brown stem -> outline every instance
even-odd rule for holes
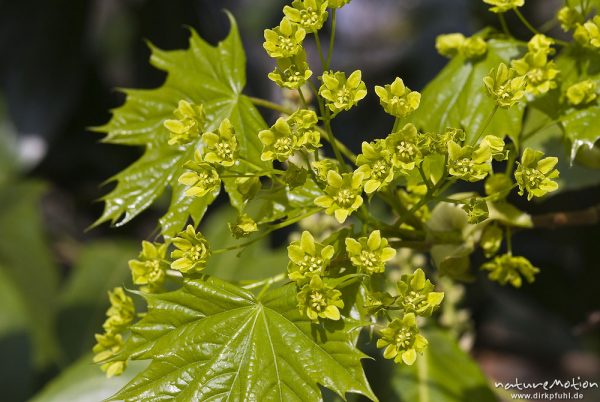
[[[532,216],[532,220],[535,228],[555,229],[568,226],[584,226],[597,224],[600,220],[600,204],[581,210],[564,212],[558,212],[543,214]]]

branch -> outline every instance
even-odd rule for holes
[[[532,216],[532,220],[535,228],[555,229],[567,226],[581,226],[594,225],[600,222],[600,204],[582,210],[563,212],[557,212]]]

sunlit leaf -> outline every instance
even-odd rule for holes
[[[187,281],[182,289],[170,293],[144,296],[148,303],[148,313],[132,329],[133,334],[125,349],[133,359],[151,359],[150,365],[112,398],[134,401],[155,401],[174,398],[184,400],[220,401],[233,400],[278,401],[321,401],[320,384],[343,396],[347,392],[359,393],[376,400],[366,381],[360,361],[366,356],[354,347],[358,327],[350,321],[339,321],[330,326],[318,327],[301,316],[297,309],[294,285],[288,285],[268,292],[260,300],[248,291],[212,277],[205,276],[199,279]]]
[[[116,182],[116,187],[104,197],[105,211],[95,224],[110,222],[117,225],[125,224],[151,205],[169,186],[172,191],[172,199],[167,214],[161,219],[162,233],[171,236],[183,227],[189,215],[197,224],[218,193],[209,194],[201,198],[183,197],[184,188],[177,180],[183,170],[183,163],[192,158],[195,150],[203,147],[200,139],[185,146],[175,147],[167,144],[169,135],[162,122],[171,116],[179,100],[183,99],[198,104],[203,104],[207,115],[207,130],[215,130],[223,119],[229,118],[234,126],[238,135],[241,156],[259,166],[264,165],[259,156],[261,147],[256,134],[267,125],[246,96],[241,94],[245,81],[245,56],[235,21],[230,15],[231,29],[227,38],[214,47],[203,40],[192,29],[188,50],[163,51],[151,45],[151,65],[168,73],[164,86],[149,90],[124,90],[127,97],[125,104],[113,111],[113,116],[109,123],[95,130],[107,133],[104,142],[145,147],[145,152],[140,159],[111,179]]]
[[[508,64],[511,59],[517,57],[521,51],[515,42],[492,39],[488,41],[488,50],[485,56],[480,60],[471,61],[460,56],[453,58],[444,68],[422,91],[421,103],[418,110],[412,115],[405,119],[404,122],[412,122],[419,128],[426,131],[440,132],[449,127],[462,128],[466,131],[468,141],[474,138],[481,130],[494,109],[495,103],[487,94],[483,82],[483,77],[489,74],[490,70],[502,62]],[[521,130],[523,106],[516,106],[510,109],[499,109],[486,129],[486,133],[502,136],[507,135],[514,137],[518,135]]]

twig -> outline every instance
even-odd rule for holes
[[[535,228],[555,229],[570,226],[589,226],[598,224],[600,221],[600,204],[582,210],[572,211],[566,211],[535,215],[531,217]]]

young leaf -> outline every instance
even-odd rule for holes
[[[190,215],[196,224],[200,221],[208,205],[212,203],[218,192],[210,193],[200,198],[183,196],[185,187],[177,181],[183,170],[183,163],[193,158],[194,151],[203,147],[200,138],[184,146],[168,146],[169,133],[163,126],[164,119],[170,119],[180,99],[203,105],[206,113],[207,123],[206,131],[215,130],[225,118],[229,118],[237,132],[241,156],[258,166],[265,165],[260,159],[261,146],[256,134],[267,125],[247,97],[241,94],[245,81],[245,56],[234,18],[228,14],[231,25],[230,34],[216,47],[211,46],[191,30],[189,48],[184,50],[164,51],[150,45],[152,53],[150,61],[153,66],[168,73],[164,86],[149,90],[124,90],[127,97],[125,104],[114,110],[112,119],[105,125],[94,130],[107,133],[104,142],[134,146],[145,146],[145,152],[140,159],[111,179],[117,183],[115,188],[103,198],[105,205],[104,212],[94,225],[109,221],[117,225],[125,224],[151,205],[170,186],[172,190],[172,199],[166,215],[161,219],[162,233],[171,236],[183,227]]]
[[[135,360],[151,359],[150,365],[112,398],[133,401],[155,401],[174,398],[184,400],[246,400],[269,401],[321,401],[320,384],[343,396],[347,392],[359,393],[376,400],[366,380],[360,360],[367,357],[354,346],[358,333],[356,324],[349,320],[336,322],[333,329],[315,326],[297,311],[295,286],[289,285],[268,292],[260,300],[248,291],[213,277],[205,276],[199,279],[188,280],[182,289],[168,293],[144,296],[148,303],[148,312],[141,321],[132,327],[132,335],[125,347],[125,353]]]
[[[480,60],[468,60],[461,56],[457,56],[447,64],[444,68],[423,90],[419,109],[406,119],[405,123],[411,122],[424,131],[440,132],[448,127],[461,128],[467,132],[467,143],[478,134],[485,124],[488,117],[493,111],[495,103],[486,93],[482,79],[501,62],[508,63],[513,58],[519,55],[519,47],[513,42],[492,39],[488,41],[488,49],[486,55]],[[515,106],[509,109],[498,109],[486,130],[487,133],[499,136],[508,135],[512,137],[517,136],[521,130],[523,107]]]

